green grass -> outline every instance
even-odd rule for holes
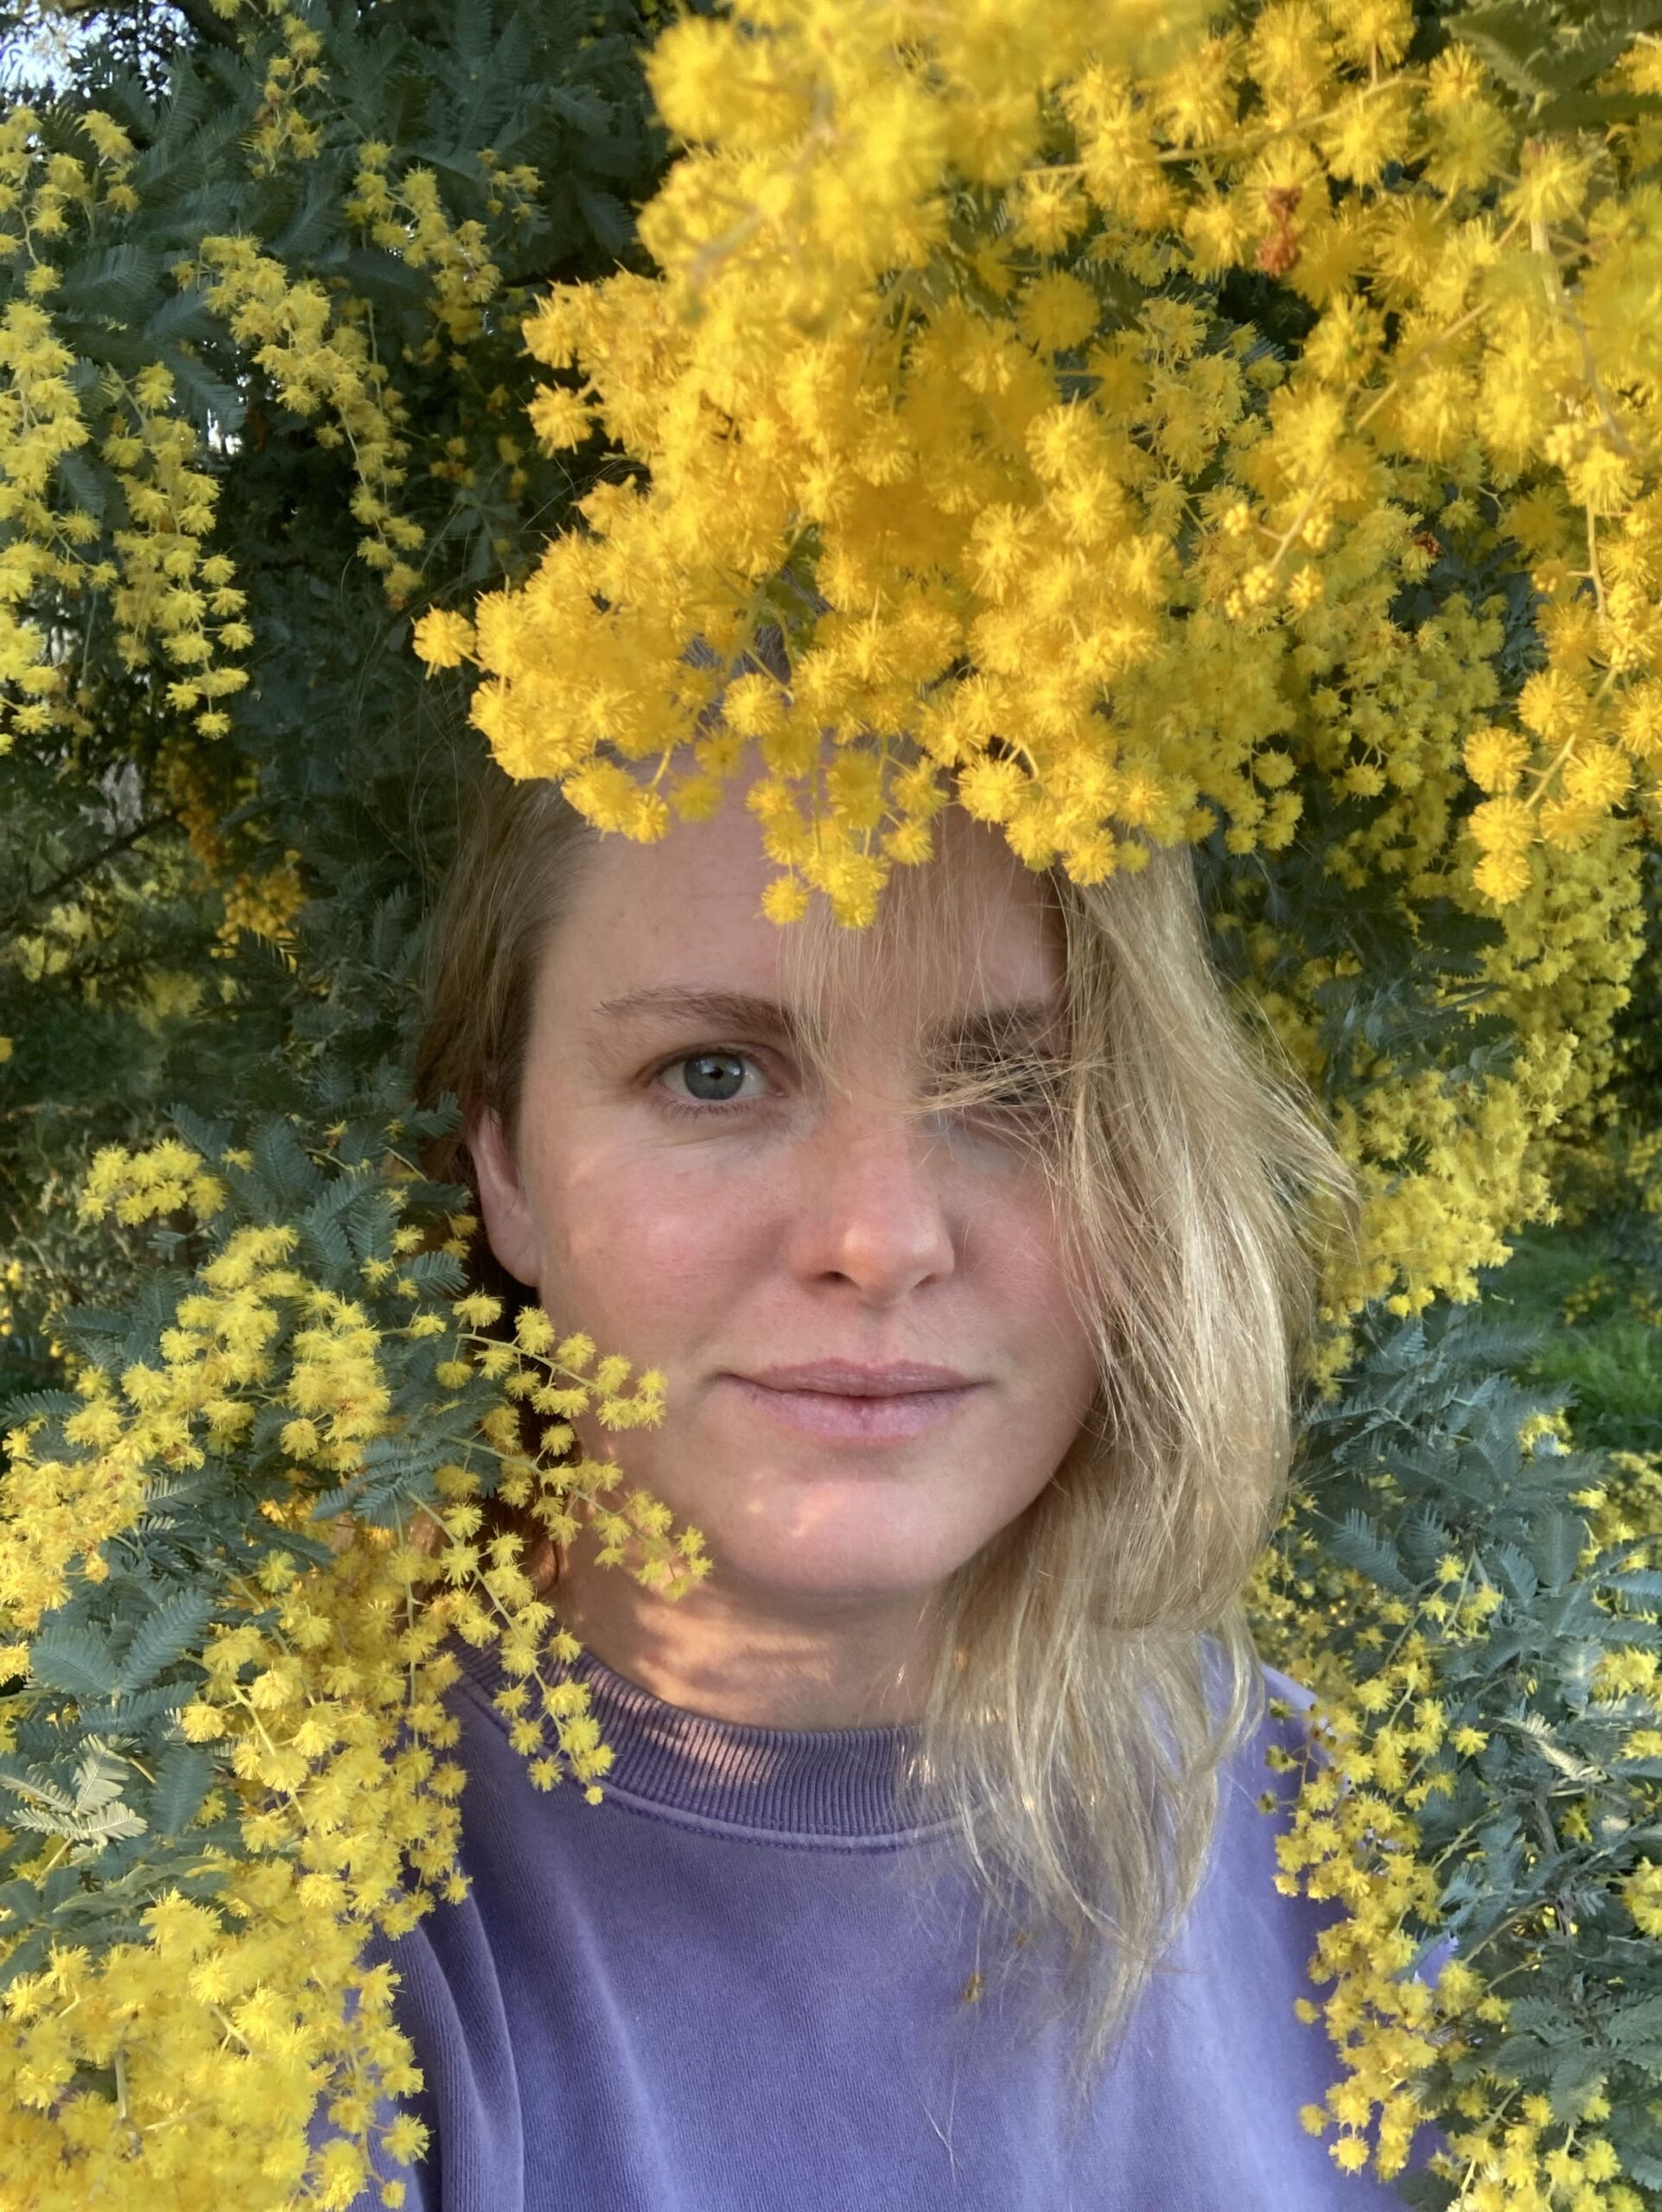
[[[1565,1301],[1607,1268],[1607,1241],[1595,1228],[1533,1230],[1519,1238],[1513,1261],[1490,1278],[1484,1303],[1491,1313],[1538,1332],[1540,1345],[1519,1373],[1531,1384],[1574,1395],[1571,1420],[1575,1440],[1584,1448],[1662,1451],[1662,1332],[1633,1314],[1623,1286],[1572,1322],[1564,1317]]]

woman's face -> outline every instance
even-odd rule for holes
[[[510,1147],[491,1122],[474,1130],[486,1225],[498,1259],[538,1293],[555,1321],[666,1376],[667,1412],[660,1428],[581,1436],[704,1532],[717,1579],[786,1599],[886,1598],[933,1590],[1035,1499],[1076,1435],[1095,1392],[1097,1360],[1068,1291],[1050,1186],[1030,1148],[996,1116],[902,1110],[927,1092],[922,1041],[1018,1008],[1030,1022],[1058,1007],[1062,962],[1039,887],[993,831],[949,816],[942,919],[902,934],[886,976],[857,941],[825,1008],[826,1064],[812,1065],[794,1035],[785,935],[759,907],[769,868],[754,818],[733,800],[704,823],[677,824],[659,845],[595,838],[538,976],[519,1122]]]

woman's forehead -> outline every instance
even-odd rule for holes
[[[653,846],[612,836],[595,836],[552,944],[545,978],[563,1001],[578,994],[590,1007],[659,993],[744,993],[792,1005],[826,1022],[995,1007],[1057,995],[1062,980],[1059,921],[1043,880],[1022,866],[997,833],[960,815],[937,823],[938,858],[920,867],[895,868],[869,927],[852,930],[837,923],[819,899],[800,921],[780,927],[761,912],[761,893],[779,869],[765,852],[760,825],[731,788],[725,804],[704,821],[676,823]]]

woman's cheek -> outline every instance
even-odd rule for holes
[[[756,1269],[764,1264],[763,1200],[755,1181],[719,1169],[701,1171],[697,1163],[625,1157],[604,1173],[565,1189],[557,1205],[558,1225],[551,1243],[574,1324],[594,1332],[608,1318],[614,1334],[638,1328],[653,1341],[608,1344],[628,1357],[659,1364],[673,1358],[682,1338],[701,1335],[707,1310],[731,1306],[742,1287],[735,1274],[754,1285]],[[586,1299],[593,1320],[576,1310]]]
[[[1068,1284],[1063,1239],[1047,1192],[991,1217],[988,1245],[997,1247],[1000,1258],[984,1274],[999,1305],[998,1324],[1012,1348],[1018,1350],[1035,1394],[1048,1398],[1053,1405],[1079,1405],[1082,1412],[1097,1384],[1097,1354]]]

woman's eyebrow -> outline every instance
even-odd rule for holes
[[[601,1002],[595,1012],[615,1021],[656,1016],[697,1022],[713,1028],[765,1033],[798,1040],[805,1027],[793,1009],[779,1001],[752,994],[706,989],[672,983],[644,988]],[[1057,998],[1041,996],[966,1012],[930,1025],[931,1041],[957,1047],[1035,1043],[1054,1031],[1062,1009]]]
[[[672,983],[640,988],[601,1002],[595,1012],[617,1021],[656,1016],[691,1020],[714,1027],[769,1032],[788,1037],[796,1037],[801,1027],[789,1008],[776,1001],[751,994],[704,989]]]
[[[962,1014],[931,1027],[931,1040],[950,1048],[1030,1049],[1055,1040],[1060,1035],[1064,1007],[1059,997],[1022,1000]]]

